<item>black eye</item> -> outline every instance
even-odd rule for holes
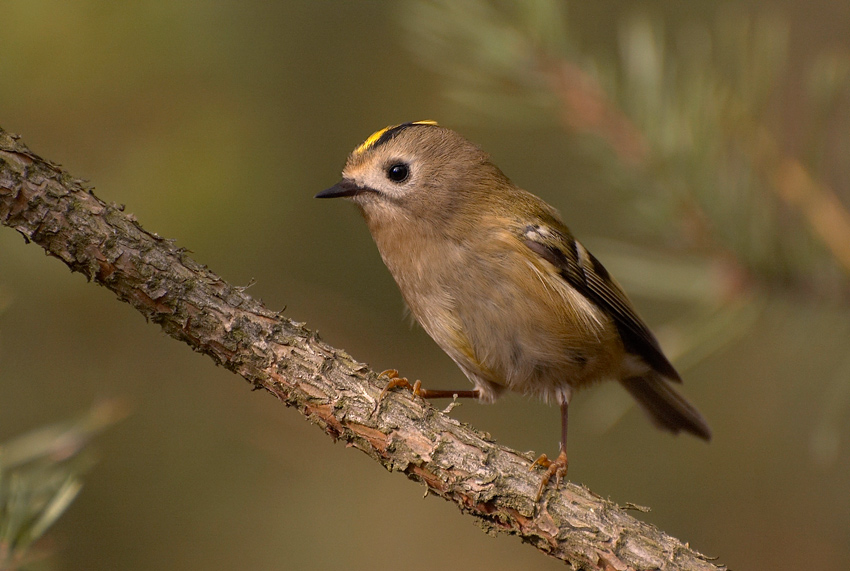
[[[400,183],[404,181],[408,178],[410,173],[409,166],[404,163],[396,163],[387,168],[386,173],[388,178],[393,182]]]

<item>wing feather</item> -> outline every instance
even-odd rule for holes
[[[638,315],[625,293],[599,261],[582,245],[574,239],[567,228],[555,221],[528,225],[522,231],[522,240],[531,250],[554,266],[563,279],[588,299],[610,315],[617,327],[627,352],[639,355],[656,371],[670,380],[681,382],[681,378],[662,351],[656,338]]]

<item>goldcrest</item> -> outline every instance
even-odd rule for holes
[[[474,384],[474,391],[415,391],[423,397],[470,396],[491,403],[507,389],[559,404],[563,415],[560,454],[554,462],[543,456],[535,463],[547,468],[540,492],[554,474],[559,483],[567,468],[566,441],[569,403],[574,391],[602,381],[616,380],[630,393],[658,427],[676,433],[684,431],[709,441],[711,432],[704,418],[672,386],[682,380],[620,286],[602,265],[568,230],[553,207],[512,183],[482,150],[455,132],[432,121],[416,121],[378,130],[349,155],[339,183],[318,194],[318,198],[346,197],[357,205],[386,264],[416,320]],[[395,379],[390,386],[406,382]]]

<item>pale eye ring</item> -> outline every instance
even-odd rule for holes
[[[396,183],[401,183],[408,179],[410,175],[410,167],[405,163],[394,163],[386,169],[386,174],[388,179]]]

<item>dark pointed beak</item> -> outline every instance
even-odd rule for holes
[[[365,189],[359,187],[354,183],[346,179],[343,179],[335,185],[316,194],[314,198],[326,198],[349,197],[353,196],[363,191]]]

